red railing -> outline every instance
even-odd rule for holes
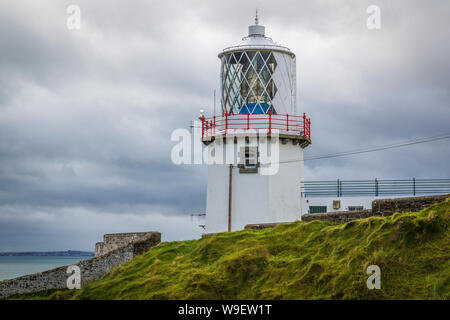
[[[305,136],[310,139],[310,127],[311,123],[310,119],[306,117],[305,113],[301,116],[285,114],[248,114],[230,115],[227,113],[223,116],[215,116],[207,118],[203,115],[201,119],[202,123],[202,138],[229,133],[230,129],[239,129],[247,130],[251,129],[258,130],[267,130],[267,133],[271,133],[274,129],[278,130],[280,134],[285,134]]]

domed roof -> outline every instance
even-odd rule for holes
[[[278,51],[288,54],[295,58],[295,55],[289,48],[279,45],[270,38],[265,36],[265,27],[258,24],[258,16],[256,12],[255,24],[248,27],[248,37],[243,37],[241,42],[236,45],[225,48],[218,56],[220,58],[225,54],[232,52],[246,50],[256,50],[260,49]]]

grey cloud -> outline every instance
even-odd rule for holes
[[[328,1],[300,2],[292,0],[274,2],[148,1],[76,1],[82,11],[82,29],[70,32],[66,27],[66,7],[73,1],[7,1],[0,5],[0,250],[25,250],[32,247],[41,249],[88,248],[103,233],[161,228],[167,240],[198,237],[201,231],[196,224],[186,224],[187,213],[204,211],[206,199],[206,166],[175,166],[170,162],[171,132],[178,127],[187,128],[201,107],[212,113],[212,92],[219,87],[219,61],[216,54],[224,48],[239,41],[252,21],[255,7],[259,9],[261,22],[275,41],[292,49],[297,55],[298,109],[312,117],[312,144],[305,152],[307,157],[397,142],[449,132],[450,109],[449,48],[446,44],[450,30],[448,17],[450,6],[447,1],[435,1],[433,6],[421,1],[348,1],[342,2]],[[375,153],[305,162],[305,179],[353,179],[429,177],[449,177],[449,140]],[[382,11],[382,30],[372,32],[366,28],[366,9],[369,4],[378,4]],[[58,247],[52,244],[64,233],[67,237]]]

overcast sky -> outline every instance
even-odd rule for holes
[[[202,232],[196,220],[190,221],[189,213],[205,211],[207,166],[195,165],[175,166],[170,160],[170,133],[177,128],[187,128],[201,108],[213,112],[213,90],[219,88],[219,60],[216,56],[224,47],[235,44],[247,33],[247,26],[253,23],[255,7],[260,11],[260,24],[266,25],[266,34],[282,45],[288,46],[297,55],[297,108],[311,117],[313,143],[304,153],[308,157],[450,133],[450,4],[449,0],[419,1],[297,1],[130,1],[100,0],[43,1],[1,0],[0,5],[0,251],[93,249],[104,233],[159,230],[165,241],[198,238]],[[305,179],[450,178],[450,144],[449,139],[374,153],[305,162]],[[368,30],[366,8],[372,4],[381,7],[381,30]],[[81,8],[81,29],[68,30],[66,9],[72,3]]]

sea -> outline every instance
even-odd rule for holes
[[[62,266],[75,264],[80,261],[90,259],[93,257],[87,256],[0,256],[0,280],[10,279],[22,276],[24,275],[36,273]]]

